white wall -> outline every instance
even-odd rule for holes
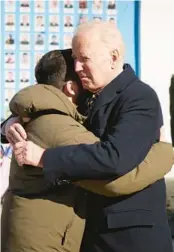
[[[140,36],[141,40],[141,79],[151,85],[156,91],[158,95],[161,102],[163,113],[166,139],[171,143],[170,126],[169,103],[169,93],[170,79],[172,74],[174,74],[174,0],[141,0],[141,32]],[[166,180],[167,192],[167,197],[168,209],[172,210],[174,211],[174,169],[173,165],[172,171],[165,176]]]
[[[171,141],[170,130],[169,102],[169,88],[171,75],[174,74],[174,0],[141,0],[141,13],[140,17],[141,21],[140,36],[141,43],[140,47],[141,67],[141,79],[146,82],[153,87],[156,91],[158,95],[161,102],[163,112],[165,129],[165,134],[168,141]]]

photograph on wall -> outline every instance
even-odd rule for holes
[[[15,67],[15,56],[14,52],[6,52],[5,55],[5,68],[12,69],[16,68]]]
[[[45,34],[43,33],[35,33],[35,50],[44,50],[45,48]]]
[[[107,6],[107,12],[109,15],[113,15],[117,13],[117,9],[116,2],[115,0],[109,0]]]
[[[45,5],[46,1],[42,0],[35,0],[34,2],[33,0],[34,6],[34,12],[41,13],[43,13],[45,10]]]
[[[9,13],[11,14],[6,14],[5,17],[5,30],[8,31],[15,31],[15,14],[13,14]]]
[[[22,0],[24,1],[20,1],[20,12],[30,12],[30,1],[26,0]]]
[[[20,30],[23,31],[30,31],[30,15],[28,14],[21,14],[20,17]]]
[[[23,88],[28,87],[26,86],[30,85],[30,72],[28,71],[20,71],[20,89]]]
[[[20,68],[23,69],[29,69],[30,67],[30,57],[29,52],[20,52]]]
[[[9,71],[5,71],[5,88],[15,88],[15,72],[11,70],[7,70]]]
[[[66,0],[63,2],[64,6],[64,13],[73,13],[74,11],[74,4],[72,0]]]
[[[15,37],[14,39],[15,34],[10,32],[8,33],[6,33],[5,36],[5,46],[4,44],[5,49],[14,50],[15,48]]]
[[[57,33],[52,33],[54,34],[50,34],[49,37],[49,50],[54,50],[59,49],[60,44],[59,37]]]
[[[101,0],[93,0],[92,3],[92,13],[97,14],[102,14],[103,10],[103,1]]]
[[[16,2],[13,0],[6,0],[5,2],[4,0],[5,7],[4,5],[5,12],[15,12],[16,8]]]
[[[11,89],[13,88],[7,88],[9,89],[5,89],[4,92],[4,105],[5,107],[8,106],[9,102],[13,96],[14,96],[16,92],[15,88]]]
[[[30,33],[20,33],[20,50],[30,50]]]
[[[117,20],[115,16],[108,16],[107,19],[110,23],[117,25]]]
[[[79,4],[78,8],[79,8],[78,12],[81,13],[88,13],[88,6],[89,2],[86,0],[79,0],[78,6]]]
[[[14,88],[4,88],[4,99],[3,103],[4,115],[6,119],[9,115],[10,116],[11,113],[9,107],[9,103],[12,98],[15,94],[16,93],[16,89]]]
[[[64,49],[71,48],[72,44],[72,40],[73,34],[71,33],[66,33],[64,36]]]
[[[45,29],[45,16],[41,15],[35,15],[34,30],[37,31],[44,31]]]
[[[46,52],[35,52],[34,57],[34,68],[38,62],[44,54]]]
[[[71,15],[65,15],[64,18],[64,31],[67,32],[73,32],[74,28],[74,17]]]
[[[51,0],[53,1],[49,1],[49,12],[52,13],[58,13],[59,11],[59,1],[57,0]]]
[[[60,21],[59,20],[59,15],[50,15],[49,18],[49,31],[52,32],[58,32],[59,30]]]

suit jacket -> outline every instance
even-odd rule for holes
[[[100,179],[118,177],[128,172],[142,161],[153,144],[159,140],[160,127],[162,126],[163,122],[159,100],[155,92],[151,87],[140,81],[130,66],[126,65],[123,72],[118,76],[108,85],[103,90],[98,97],[89,117],[86,124],[96,135],[102,139],[102,142],[89,145],[82,144],[75,146],[60,147],[46,150],[43,157],[44,170],[47,178],[53,180],[58,178],[62,179],[83,178],[93,179],[96,178]],[[167,226],[167,220],[165,208],[166,202],[166,191],[164,179],[162,179],[157,182],[137,193],[131,195],[118,198],[107,198],[103,196],[92,195],[91,198],[89,218],[91,219],[91,230],[101,234],[104,229],[115,230],[113,229],[141,226]],[[166,238],[169,241],[167,232],[159,242]],[[54,157],[54,163],[51,162]],[[91,207],[95,204],[95,208]]]

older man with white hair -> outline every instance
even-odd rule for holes
[[[90,22],[80,25],[75,34],[72,42],[73,56],[75,60],[75,69],[81,80],[83,87],[93,93],[92,107],[90,105],[89,115],[85,125],[97,136],[103,141],[89,145],[84,144],[60,147],[45,150],[31,143],[27,144],[25,148],[22,143],[16,144],[15,149],[16,158],[20,164],[24,163],[33,165],[43,167],[46,177],[52,181],[58,180],[95,179],[113,179],[121,176],[129,172],[134,167],[142,162],[153,144],[159,141],[160,132],[160,128],[163,124],[161,109],[158,98],[154,90],[149,86],[141,81],[135,74],[130,65],[124,63],[124,43],[121,34],[115,26],[106,22],[99,21],[95,22]],[[127,196],[122,196],[110,199],[103,196],[91,195],[89,202],[89,208],[87,225],[82,250],[88,252],[172,252],[172,245],[165,207],[166,203],[166,191],[164,179],[162,179],[141,191]]]

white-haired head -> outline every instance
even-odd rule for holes
[[[89,34],[89,37],[98,39],[104,43],[111,51],[116,50],[118,50],[121,58],[124,59],[125,53],[125,47],[123,39],[121,34],[119,30],[116,26],[116,25],[108,21],[97,20],[93,20],[82,24],[78,26],[75,32],[73,40],[77,36],[85,34]]]
[[[94,20],[80,25],[77,29],[74,35],[72,42],[72,47],[73,55],[75,59],[75,69],[79,76],[82,82],[83,87],[93,92],[96,92],[102,89],[107,85],[118,75],[122,72],[123,68],[125,50],[124,47],[124,43],[120,32],[115,25],[107,21],[98,21]]]

